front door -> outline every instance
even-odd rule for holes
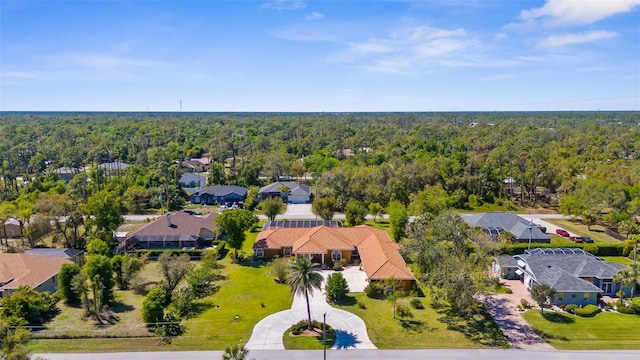
[[[604,293],[608,295],[612,293],[613,289],[613,283],[611,282],[602,282],[601,287]]]

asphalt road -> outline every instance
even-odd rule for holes
[[[570,360],[597,360],[610,359],[623,360],[640,358],[640,351],[580,351],[514,350],[498,350],[478,349],[464,350],[433,349],[429,350],[327,350],[327,359],[346,360],[384,360],[393,359],[412,360],[435,359],[473,359],[510,360],[519,359]],[[172,360],[176,359],[193,360],[209,360],[222,358],[223,351],[200,351],[196,352],[147,352],[72,354],[68,353],[48,354],[35,354],[33,356],[51,360],[112,360],[116,359],[139,360]],[[251,350],[248,358],[262,359],[293,360],[303,359],[307,360],[318,359],[323,359],[323,351],[271,350]]]

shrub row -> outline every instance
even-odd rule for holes
[[[634,304],[630,305],[632,306],[617,306],[616,309],[617,312],[625,314],[640,314],[640,308],[638,305]]]

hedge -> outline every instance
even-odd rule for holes
[[[578,308],[574,309],[573,313],[576,315],[583,317],[591,317],[595,315],[601,311],[599,307],[595,305],[591,304],[582,308]]]
[[[624,245],[623,243],[617,244],[575,244],[560,246],[543,243],[531,244],[531,248],[580,248],[596,256],[623,256]],[[501,253],[507,255],[516,255],[523,254],[529,247],[528,243],[517,243],[515,244],[501,244],[500,249]]]

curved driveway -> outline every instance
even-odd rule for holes
[[[326,322],[336,330],[337,338],[332,349],[376,349],[375,345],[369,339],[364,321],[359,317],[349,312],[331,307],[325,300],[325,295],[316,289],[310,299],[310,303],[312,319],[322,322],[326,312]],[[271,350],[284,349],[282,338],[287,329],[301,320],[307,320],[306,302],[304,297],[295,295],[291,309],[273,314],[263,319],[255,325],[251,337],[245,347],[250,350]],[[321,272],[325,278],[329,272]]]

